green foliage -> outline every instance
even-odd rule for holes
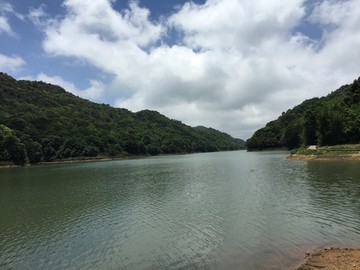
[[[317,149],[309,149],[305,147],[302,147],[297,149],[293,149],[290,154],[305,155],[313,155],[323,157],[347,157],[356,154],[358,154],[360,150],[360,145],[358,144],[347,144],[343,145],[325,146],[317,147]]]
[[[332,145],[348,143],[360,143],[360,78],[349,85],[345,85],[325,97],[311,99],[306,101],[283,114],[276,120],[268,123],[264,128],[257,130],[251,138],[246,143],[249,150],[259,149],[282,148],[294,149],[304,145]]]
[[[319,145],[331,145],[342,144],[345,138],[344,125],[344,117],[343,112],[333,107],[325,106],[317,115],[317,137]]]
[[[20,139],[16,136],[14,131],[9,128],[5,126],[0,124],[0,162],[3,163],[8,163],[12,164],[23,165],[27,162],[27,158],[24,144],[20,142]]]
[[[317,120],[316,111],[314,110],[307,110],[303,116],[302,133],[303,144],[306,145],[312,145],[317,144],[317,137],[316,133],[317,127]]]
[[[27,162],[34,163],[42,161],[50,161],[62,159],[104,156],[116,157],[134,155],[150,155],[218,151],[243,149],[245,142],[210,128],[192,128],[178,121],[169,119],[155,111],[146,110],[134,113],[124,109],[113,108],[108,105],[93,103],[70,94],[60,87],[42,82],[24,81],[18,81],[3,73],[0,73],[0,122],[2,135],[1,156],[0,161],[9,161],[19,164]]]

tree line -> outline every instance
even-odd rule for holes
[[[322,98],[314,98],[306,101],[282,114],[279,118],[266,124],[266,126],[256,131],[251,138],[246,141],[246,145],[249,150],[254,150],[284,148],[292,149],[308,145],[319,145],[317,146],[344,144],[349,143],[354,144],[360,142],[360,77],[351,84],[342,86],[337,90]]]
[[[106,104],[97,104],[73,95],[59,86],[37,81],[16,80],[4,73],[0,73],[0,163],[24,164],[73,158],[100,157],[117,157],[137,155],[149,155],[219,151],[244,149],[245,142],[211,128],[191,127],[180,122],[166,117],[155,111],[146,110],[134,113],[124,109],[114,108]]]

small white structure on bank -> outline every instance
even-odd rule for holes
[[[307,149],[308,150],[316,150],[317,149],[317,145],[309,145]]]

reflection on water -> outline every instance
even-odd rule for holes
[[[359,234],[360,222],[360,163],[352,161],[326,161],[324,162],[314,161],[308,163],[308,182],[311,192],[309,192],[309,204],[311,204],[312,212],[308,213],[315,221],[319,232],[328,238],[328,241],[342,246],[357,246],[359,242],[357,238],[352,239],[348,236],[353,234]]]
[[[281,152],[248,153],[240,151],[232,152],[160,157],[137,160],[119,161],[9,169],[0,169],[0,269],[191,269],[287,269],[302,260],[304,249],[325,245],[356,246],[360,239],[360,167],[357,162],[315,161],[289,161],[284,159],[287,153]]]

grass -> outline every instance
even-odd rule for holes
[[[291,154],[304,155],[312,155],[325,157],[328,156],[335,157],[346,156],[350,156],[354,154],[358,154],[360,151],[360,144],[343,144],[345,145],[324,146],[316,147],[318,148],[313,150],[311,149],[306,148],[308,147],[303,147],[292,151]]]

